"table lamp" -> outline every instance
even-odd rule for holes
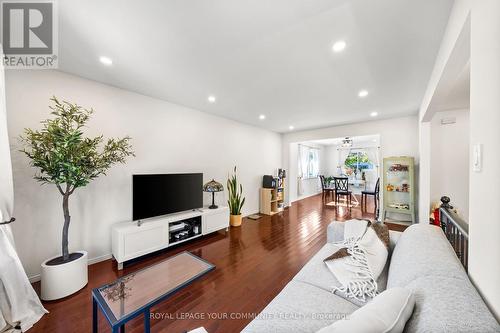
[[[203,186],[203,191],[206,192],[212,193],[212,205],[211,205],[207,208],[212,209],[214,209],[219,208],[217,207],[219,206],[215,205],[214,198],[215,192],[220,192],[224,190],[223,186],[222,184],[217,182],[213,179],[207,183]]]

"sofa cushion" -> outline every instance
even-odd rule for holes
[[[392,253],[387,285],[388,288],[397,287],[403,287],[417,278],[425,276],[432,276],[436,278],[447,277],[467,279],[467,275],[449,242],[440,228],[432,225],[416,224],[406,229],[399,239]]]
[[[486,306],[484,302],[471,283],[468,279],[424,276],[416,279],[409,283],[406,288],[410,289],[415,297],[416,304],[412,316],[406,326],[405,332],[414,333],[425,333],[429,332],[438,333],[487,333],[500,332],[500,327],[495,319]]]
[[[330,243],[341,242],[344,238],[344,228],[345,222],[339,222],[333,221],[328,225],[327,230],[327,242]],[[389,230],[390,246],[390,252],[393,250],[398,240],[402,233],[397,231]]]
[[[338,286],[339,283],[333,274],[326,266],[323,260],[331,254],[338,250],[340,247],[334,244],[326,243],[297,274],[292,280],[299,281],[313,285],[326,291],[331,292],[333,286]],[[377,280],[378,288],[379,292],[380,292],[386,289],[389,262],[387,262],[384,269]]]
[[[242,332],[249,333],[259,333],[268,332],[279,333],[302,332],[314,332],[321,328],[331,324],[336,321],[345,318],[357,309],[358,307],[346,300],[329,292],[303,282],[292,280],[266,307],[251,323],[244,328]]]
[[[374,298],[371,302],[352,313],[348,319],[344,320],[340,320],[318,331],[318,333],[345,333],[349,332],[362,333],[401,333],[412,313],[415,303],[414,297],[408,289],[402,288],[393,288],[385,291]]]
[[[388,254],[389,246],[389,236],[387,232],[387,247],[385,242],[379,236],[376,230],[372,227],[368,227],[365,233],[358,243],[366,252],[366,258],[369,268],[372,273],[376,281],[386,265],[389,253]],[[384,228],[380,228],[377,230],[381,230]]]
[[[329,224],[327,228],[327,242],[330,243],[339,242],[343,241],[344,237],[344,222],[338,222],[334,221]]]
[[[298,281],[312,285],[322,289],[331,293],[333,285],[338,287],[339,283],[335,277],[326,266],[323,260],[330,255],[340,249],[340,247],[333,244],[327,243],[314,255],[298,273],[294,276],[293,280]]]
[[[406,327],[406,332],[414,333],[427,332],[456,332],[461,333],[500,332],[499,325],[470,281],[468,276],[441,229],[435,226],[419,224],[407,228],[398,241],[393,253],[389,270],[387,288],[402,287],[410,288],[415,296],[416,304],[413,315]]]

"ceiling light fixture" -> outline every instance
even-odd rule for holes
[[[103,56],[102,55],[99,59],[99,61],[103,64],[108,66],[112,65],[113,62],[111,58]]]
[[[366,90],[361,90],[360,92],[359,90],[358,97],[363,98],[367,96],[368,96],[368,91]]]
[[[215,103],[216,101],[216,97],[212,95],[209,95],[207,99],[209,103]]]
[[[371,115],[369,116],[374,117],[378,116],[378,112],[374,111],[369,114]]]
[[[292,125],[290,125],[289,128],[289,130],[294,130],[294,126]]]
[[[344,50],[346,46],[346,42],[342,40],[341,40],[334,43],[332,48],[333,52],[337,53],[342,51]]]
[[[349,148],[352,147],[353,143],[353,140],[348,137],[345,137],[342,141],[342,142],[341,146],[345,148]]]
[[[259,116],[260,121],[261,120],[265,120],[266,118],[266,116],[262,114],[260,115]]]

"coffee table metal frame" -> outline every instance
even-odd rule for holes
[[[187,251],[182,252],[177,254],[164,260],[168,260],[182,254],[188,254],[201,261],[206,263],[209,267],[208,269],[198,274],[187,280],[175,288],[170,290],[166,293],[153,300],[119,319],[117,319],[101,294],[100,291],[115,284],[120,280],[128,276],[128,274],[111,283],[92,290],[93,318],[92,333],[98,333],[98,309],[102,309],[101,310],[111,327],[113,333],[125,333],[125,324],[129,321],[142,314],[144,315],[144,333],[150,333],[150,312],[152,307],[165,300],[173,294],[192,283],[194,281],[216,268],[216,266],[201,258]],[[138,271],[129,274],[135,274],[150,267],[149,266]]]

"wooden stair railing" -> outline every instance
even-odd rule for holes
[[[450,198],[445,196],[441,197],[442,203],[439,210],[440,225],[447,238],[451,244],[456,254],[467,272],[468,270],[468,237],[469,239],[468,230],[468,223],[455,212],[450,204]]]

